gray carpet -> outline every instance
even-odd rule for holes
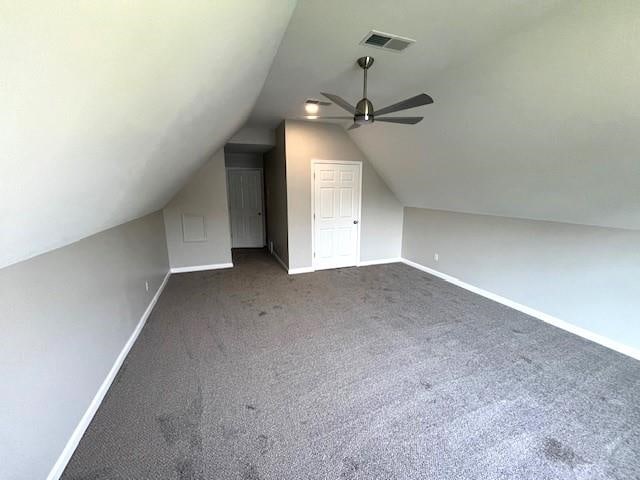
[[[63,479],[241,479],[245,480],[360,479],[640,479],[640,363],[401,264],[344,269],[289,276],[263,251],[237,251],[234,269],[173,275],[149,320],[63,475]]]

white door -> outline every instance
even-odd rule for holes
[[[333,268],[349,266],[355,266],[358,262],[359,251],[360,191],[361,163],[327,163],[313,162],[313,217],[314,251],[313,265],[315,269]]]
[[[232,243],[232,248],[256,248],[264,246],[263,198],[262,170],[258,169],[238,169],[228,168],[227,172],[228,180],[228,190]]]

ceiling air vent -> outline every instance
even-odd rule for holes
[[[370,46],[390,51],[400,52],[416,41],[411,39],[392,34],[371,30],[360,43],[362,45]]]

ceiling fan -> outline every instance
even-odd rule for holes
[[[359,127],[364,124],[369,124],[375,121],[402,124],[415,124],[421,121],[424,117],[379,117],[382,115],[416,107],[433,103],[433,99],[428,95],[423,93],[388,106],[378,110],[374,110],[372,102],[367,97],[367,72],[374,62],[374,58],[369,56],[358,58],[357,63],[364,71],[364,75],[363,98],[357,102],[355,107],[339,96],[333,94],[321,92],[322,95],[353,115],[353,117],[341,116],[328,116],[324,117],[312,116],[307,116],[304,118],[315,119],[353,119],[353,123],[349,130]]]

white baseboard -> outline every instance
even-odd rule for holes
[[[315,268],[311,267],[303,267],[299,268],[289,268],[287,272],[291,275],[298,274],[315,272]]]
[[[221,264],[200,265],[196,266],[180,267],[171,267],[171,273],[181,273],[202,271],[220,269],[229,268],[233,268],[233,263],[219,263]]]
[[[275,251],[276,250],[274,250],[270,252],[281,266],[288,272],[289,270],[288,266],[284,263],[284,262],[278,255]]]
[[[385,264],[402,262],[402,260],[399,256],[395,258],[379,259],[373,260],[360,261],[357,266],[365,266],[374,265]]]
[[[395,263],[404,261],[400,257],[395,258],[381,259],[361,261],[356,264],[357,267],[373,265]],[[309,273],[317,271],[314,267],[302,267],[300,268],[291,268],[287,269],[289,274],[294,274]],[[341,268],[346,268],[344,267],[329,267],[326,269]],[[283,266],[285,265],[281,262]]]
[[[68,441],[59,457],[47,477],[47,480],[58,480],[62,474],[90,423],[98,409],[129,352],[136,340],[145,324],[165,286],[172,272],[167,272],[162,282],[139,321],[136,327],[125,344],[110,370]]]
[[[640,350],[628,346],[608,338],[545,313],[467,283],[457,278],[438,271],[407,259],[402,258],[401,261],[410,266],[438,277],[450,283],[487,298],[536,318],[554,326],[594,342],[635,359],[640,360]]]

